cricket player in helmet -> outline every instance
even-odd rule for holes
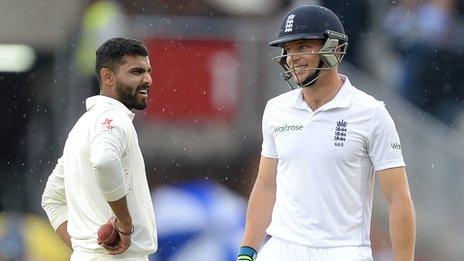
[[[400,139],[393,121],[383,103],[352,85],[348,76],[338,73],[338,65],[346,52],[348,40],[340,20],[333,12],[326,8],[314,5],[306,5],[293,10],[284,17],[277,40],[273,41],[269,45],[282,48],[282,55],[274,58],[284,69],[284,75],[288,83],[292,81],[301,88],[296,88],[271,99],[267,103],[263,113],[262,126],[263,141],[257,178],[249,199],[245,231],[237,261],[280,261],[284,260],[301,261],[373,261],[370,238],[370,230],[375,178],[377,178],[388,203],[391,242],[394,260],[413,260],[415,239],[415,216],[402,154]],[[266,234],[271,237],[262,247]]]

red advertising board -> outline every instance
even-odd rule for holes
[[[221,121],[228,122],[234,117],[238,104],[238,94],[241,82],[239,78],[239,60],[235,44],[233,41],[194,39],[152,39],[147,42],[150,54],[150,60],[152,67],[153,84],[149,96],[149,103],[146,114],[149,119],[160,121],[188,122],[198,124],[203,124],[213,121]]]

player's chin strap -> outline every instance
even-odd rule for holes
[[[305,88],[303,87],[308,87],[314,84],[318,78],[324,74],[327,70],[322,71],[324,64],[321,60],[315,72],[309,76],[303,81],[301,81],[297,76],[297,83],[300,87]],[[308,70],[309,69],[305,69],[301,71]],[[288,82],[287,80],[287,84],[289,84]],[[291,70],[294,71],[294,70],[295,69]]]
[[[317,79],[321,77],[324,73],[333,68],[323,68],[324,62],[322,61],[321,60],[317,68],[294,69],[289,69],[289,67],[285,64],[286,65],[281,65],[284,69],[284,70],[281,74],[281,75],[284,79],[288,87],[292,89],[292,90],[299,87],[303,88],[305,87],[309,87],[315,83]],[[292,77],[292,73],[296,71],[307,71],[309,70],[315,70],[315,72],[302,81],[296,76],[297,80],[295,81],[289,81]],[[291,83],[295,83],[299,86],[293,86],[295,85]]]

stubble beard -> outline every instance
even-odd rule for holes
[[[134,90],[136,91],[132,92],[132,88],[120,82],[119,81],[116,85],[116,91],[118,96],[120,100],[129,110],[133,109],[140,110],[144,110],[147,106],[147,101],[146,99],[142,100],[143,99],[137,100],[138,91],[143,88],[143,86],[139,86]]]

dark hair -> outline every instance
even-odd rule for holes
[[[98,79],[100,82],[100,70],[103,68],[107,68],[114,71],[118,69],[122,62],[122,58],[124,55],[141,56],[148,57],[148,50],[140,41],[132,39],[118,37],[108,40],[99,47],[96,52],[96,59],[95,68]]]

